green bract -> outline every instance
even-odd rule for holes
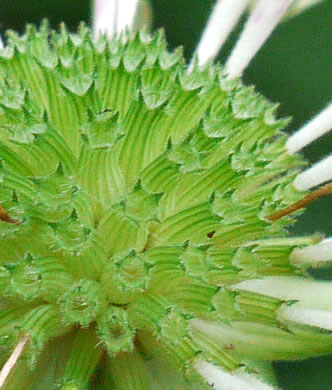
[[[285,147],[286,136],[281,131],[288,121],[275,119],[275,107],[239,81],[229,81],[220,67],[211,67],[188,74],[180,51],[168,54],[162,33],[151,36],[143,32],[111,41],[104,38],[94,41],[88,29],[82,27],[77,35],[71,35],[62,27],[60,33],[50,32],[45,24],[39,31],[31,26],[22,38],[11,33],[7,48],[0,53],[0,203],[14,223],[0,220],[0,283],[2,302],[0,317],[0,362],[5,361],[23,333],[31,336],[28,350],[8,388],[49,389],[57,383],[62,389],[86,389],[90,381],[96,389],[139,390],[158,389],[151,381],[166,358],[183,379],[180,389],[210,388],[192,367],[196,358],[218,363],[226,370],[233,371],[247,359],[234,348],[215,344],[204,334],[190,325],[192,319],[208,320],[231,326],[235,322],[260,326],[283,343],[294,343],[297,347],[269,352],[268,359],[296,358],[331,350],[331,340],[314,329],[285,322],[278,317],[278,308],[291,303],[233,288],[234,284],[250,278],[273,275],[292,275],[302,273],[288,259],[294,247],[316,242],[319,238],[288,239],[285,227],[293,221],[290,217],[271,223],[266,217],[303,197],[291,183],[304,162],[288,154]],[[258,343],[255,348],[262,354],[266,345]],[[305,349],[306,342],[315,347]]]

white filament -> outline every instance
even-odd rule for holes
[[[198,60],[198,64],[201,66],[207,63],[210,59],[214,59],[217,55],[220,49],[237,23],[242,14],[245,10],[250,0],[237,0],[236,5],[234,4],[234,0],[219,0],[215,6],[204,31],[195,53],[197,54]],[[191,67],[194,66],[192,62]]]
[[[296,189],[300,190],[307,190],[311,188],[321,184],[328,181],[332,180],[332,155],[315,164],[310,168],[299,174],[294,181],[294,185]]]
[[[308,123],[300,129],[288,139],[286,146],[290,154],[293,154],[300,150],[306,146],[332,129],[332,104],[329,104],[325,109],[316,116]]]
[[[107,34],[108,37],[111,37],[116,34],[124,31],[127,29],[132,29],[134,24],[137,10],[140,0],[95,0],[94,20],[93,24],[94,26],[94,35],[96,36],[101,33]]]
[[[231,373],[224,370],[222,368],[202,360],[197,360],[194,364],[196,369],[207,381],[212,388],[216,390],[272,390],[272,387],[260,381],[253,375],[243,372]]]
[[[293,0],[259,0],[257,5],[254,9],[246,24],[242,33],[226,64],[226,69],[230,79],[241,75],[252,59],[264,43],[269,37],[274,29],[287,11]]]
[[[316,263],[320,263],[325,262],[332,261],[332,238],[324,240],[316,245],[312,245],[302,248],[298,248],[293,251],[290,257],[291,261],[296,264],[304,264],[313,265]]]

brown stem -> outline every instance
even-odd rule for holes
[[[324,196],[327,196],[332,194],[332,182],[329,183],[320,187],[304,197],[304,198],[297,202],[280,211],[279,211],[268,216],[266,218],[271,221],[275,221],[280,219],[283,217],[293,213],[298,210],[306,207],[315,200]]]
[[[0,205],[0,221],[2,221],[14,224],[18,224],[21,222],[10,217],[7,211]]]
[[[28,335],[24,335],[20,340],[11,355],[6,362],[2,368],[0,372],[0,390],[4,389],[8,379],[11,373],[12,373],[16,366],[19,360],[24,353],[31,339],[32,338]]]

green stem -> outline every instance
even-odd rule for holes
[[[101,356],[102,350],[97,346],[98,342],[95,331],[92,327],[87,329],[79,330],[75,336],[73,341],[71,353],[68,359],[62,383],[61,390],[85,390],[90,380],[91,376],[95,370]]]
[[[110,360],[109,365],[109,369],[114,382],[115,382],[117,390],[151,390],[148,379],[147,370],[141,355],[138,351],[135,351],[131,353],[122,353],[118,354],[115,358]]]

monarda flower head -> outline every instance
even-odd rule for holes
[[[331,285],[312,281],[305,271],[309,263],[331,260],[331,244],[320,237],[291,237],[286,230],[300,210],[315,198],[332,192],[330,183],[308,194],[307,189],[329,180],[329,159],[299,175],[305,163],[294,153],[299,147],[295,137],[290,142],[282,131],[289,121],[276,119],[276,107],[238,79],[230,77],[230,68],[210,65],[202,68],[199,54],[188,72],[180,51],[169,53],[162,33],[128,32],[109,40],[105,35],[95,39],[88,28],[82,26],[77,34],[69,34],[63,25],[58,32],[50,31],[46,23],[39,29],[29,26],[24,37],[9,33],[7,45],[0,53],[0,306],[1,389],[45,389],[80,390],[89,389],[142,390],[173,389],[272,389],[271,384],[264,383],[263,361],[303,358],[331,352],[331,304],[321,296],[332,293]]]

